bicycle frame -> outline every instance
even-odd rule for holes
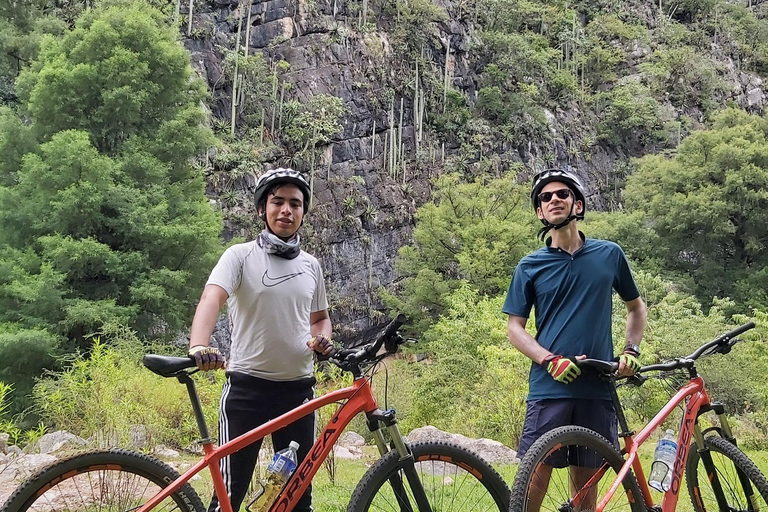
[[[623,433],[624,449],[626,460],[607,493],[599,503],[596,510],[601,512],[618,489],[631,467],[636,476],[647,508],[653,506],[654,502],[638,454],[639,447],[644,443],[672,412],[677,407],[687,399],[677,442],[678,446],[674,463],[670,489],[664,493],[661,510],[665,512],[671,512],[675,510],[679,496],[679,492],[691,441],[694,436],[700,441],[701,435],[697,422],[700,410],[710,404],[710,399],[701,377],[694,377],[686,385],[682,386],[652,420],[638,434]],[[621,413],[620,424],[625,422]]]
[[[204,458],[192,466],[177,479],[137,510],[137,512],[149,512],[158,504],[183,486],[194,476],[207,467],[211,474],[215,491],[220,503],[222,512],[233,512],[219,466],[221,459],[251,444],[309,414],[313,413],[322,407],[341,400],[347,400],[338,409],[317,439],[305,460],[301,463],[275,501],[269,511],[274,512],[288,512],[294,508],[343,431],[355,416],[361,412],[368,414],[374,413],[378,407],[369,382],[366,378],[359,378],[349,387],[334,391],[313,399],[290,411],[216,448],[211,438],[203,439]],[[378,432],[377,443],[380,451],[386,449],[381,432]]]
[[[612,390],[613,400],[617,407],[617,414],[622,432],[618,435],[623,438],[625,461],[607,492],[597,505],[596,512],[602,512],[605,507],[619,488],[624,478],[631,468],[635,473],[645,506],[649,508],[655,506],[638,453],[639,448],[677,407],[687,401],[680,427],[680,431],[677,441],[678,445],[672,472],[670,488],[664,495],[661,506],[661,512],[673,512],[676,508],[680,489],[692,438],[696,440],[697,446],[702,450],[704,446],[703,436],[697,420],[702,413],[712,410],[716,412],[720,419],[721,428],[726,438],[733,442],[731,432],[722,406],[712,406],[702,377],[694,376],[688,383],[681,387],[667,403],[639,433],[635,434],[629,432],[614,386]],[[578,507],[586,495],[589,488],[605,474],[605,469],[598,471],[582,488],[573,499],[573,503]],[[719,488],[719,483],[716,477],[711,482],[714,487]],[[708,457],[705,461],[705,467],[712,462]]]

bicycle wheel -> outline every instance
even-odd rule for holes
[[[747,511],[768,510],[768,481],[754,463],[737,447],[723,438],[715,436],[704,437],[705,447],[709,448],[717,477],[730,511]],[[686,481],[694,509],[698,512],[720,511],[712,485],[712,480],[709,478],[695,443],[692,443],[686,463]],[[749,482],[746,486],[739,479],[737,467]]]
[[[171,483],[179,476],[177,472],[162,462],[152,457],[127,450],[110,450],[84,453],[56,463],[38,472],[12,494],[2,508],[0,512],[125,512],[135,509]],[[204,507],[200,499],[190,485],[186,484],[169,498],[159,504],[152,511],[202,512]]]
[[[562,512],[595,509],[595,504],[602,501],[625,461],[623,457],[606,439],[590,429],[576,426],[565,426],[551,430],[539,438],[526,453],[519,466],[512,488],[510,512],[524,512],[541,510]],[[619,488],[606,504],[603,510],[608,511],[616,510],[638,512],[645,512],[645,506],[635,477],[631,469],[622,481],[623,489]]]
[[[478,512],[491,511],[508,512],[509,490],[502,478],[488,463],[472,452],[454,444],[427,441],[410,445],[419,479],[424,490],[433,512]],[[391,451],[374,464],[365,474],[353,493],[346,512],[389,511],[418,511],[411,486],[405,472],[406,462],[400,460],[397,452]],[[400,489],[396,495],[394,488]]]

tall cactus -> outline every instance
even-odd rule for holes
[[[242,28],[242,9],[238,9],[238,28],[235,47],[235,67],[233,81],[231,100],[231,124],[230,133],[234,138],[236,127],[236,111],[238,96],[239,59],[240,51],[240,39]]]

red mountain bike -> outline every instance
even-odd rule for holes
[[[381,457],[364,475],[354,491],[347,509],[351,512],[374,510],[405,512],[455,512],[508,511],[509,489],[499,475],[488,463],[472,452],[453,444],[440,442],[408,443],[399,431],[394,410],[380,410],[369,384],[375,364],[388,354],[394,353],[404,341],[397,331],[406,319],[401,315],[387,326],[375,340],[358,349],[335,349],[330,360],[354,376],[353,385],[316,398],[217,448],[209,434],[191,375],[197,371],[191,358],[146,355],[143,362],[150,370],[164,377],[174,377],[186,385],[201,435],[204,457],[181,475],[164,463],[150,456],[127,450],[111,450],[86,453],[57,463],[39,472],[14,492],[2,508],[1,512],[144,512],[157,511],[204,512],[205,506],[188,481],[207,467],[223,512],[233,512],[219,467],[222,458],[329,404],[342,403],[271,507],[270,512],[291,512],[347,425],[358,413],[364,413]],[[382,355],[377,355],[383,345],[386,349]]]
[[[626,382],[639,386],[649,378],[645,374],[661,371],[663,377],[672,372],[687,372],[686,381],[652,420],[636,434],[629,430],[616,390],[618,363],[586,359],[576,362],[581,367],[595,369],[609,381],[624,447],[620,453],[608,440],[591,430],[576,426],[559,427],[545,434],[533,444],[522,460],[513,484],[510,512],[549,510],[562,512],[585,510],[607,511],[616,510],[637,512],[654,511],[672,512],[676,509],[685,471],[687,489],[696,512],[727,512],[768,510],[768,482],[754,463],[738,449],[722,404],[711,401],[704,384],[695,367],[696,360],[703,355],[728,353],[738,340],[737,336],[755,326],[750,322],[703,345],[690,355],[663,363],[643,367]],[[665,492],[660,506],[655,504],[638,457],[638,449],[679,405],[684,405],[676,456],[672,471],[670,489]],[[702,430],[698,422],[699,416],[707,412],[714,412],[719,420],[719,427]]]

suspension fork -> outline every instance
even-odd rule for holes
[[[704,442],[704,435],[697,420],[694,429],[694,438],[696,443],[696,447],[718,503],[719,510],[728,510],[728,506],[722,486],[719,479],[718,473],[711,456],[711,452]],[[717,415],[720,426],[719,432],[722,438],[735,446],[737,445],[735,437],[732,432],[727,416],[724,405],[720,403],[717,402],[701,407],[697,416],[699,416],[705,412],[712,411]],[[755,506],[755,496],[753,487],[747,475],[736,466],[734,468],[741,484],[745,495],[749,503],[750,510],[758,510]]]
[[[383,456],[389,452],[390,448],[387,444],[382,431],[382,426],[386,427],[390,437],[393,449],[398,453],[399,459],[406,477],[408,481],[419,512],[431,512],[431,508],[416,468],[414,456],[404,439],[397,424],[394,410],[382,411],[378,409],[370,413],[367,413],[368,427],[372,433],[379,452]],[[399,472],[395,472],[389,480],[400,508],[401,512],[414,512]]]

